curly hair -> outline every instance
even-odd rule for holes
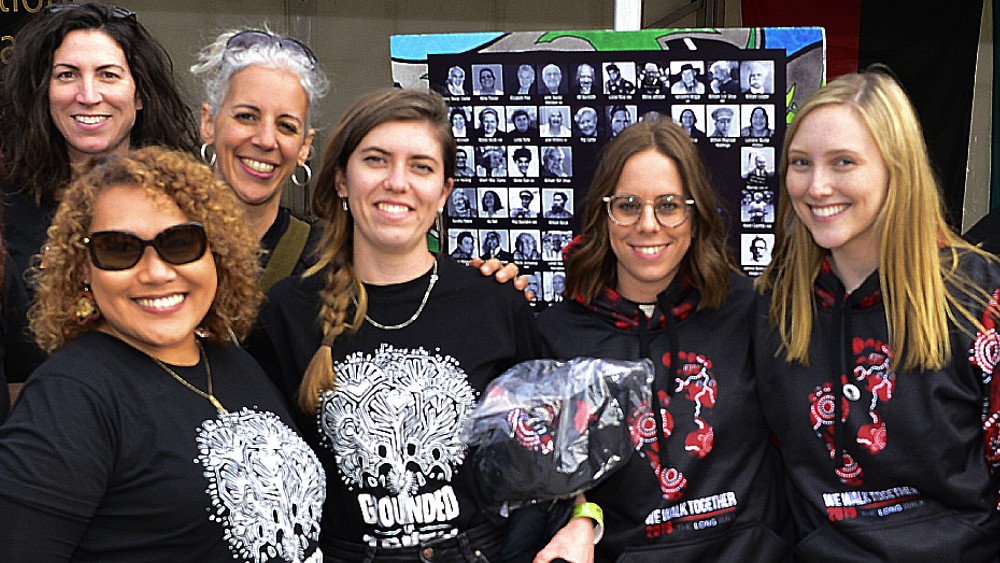
[[[456,142],[451,132],[448,107],[438,93],[414,90],[387,88],[374,91],[359,98],[349,107],[339,121],[324,152],[323,165],[319,174],[312,202],[315,214],[326,222],[318,248],[322,249],[318,262],[305,273],[309,276],[325,271],[325,284],[320,293],[321,308],[319,318],[323,333],[323,340],[306,370],[298,391],[298,406],[305,413],[315,413],[321,392],[335,386],[332,358],[332,347],[336,338],[346,331],[356,331],[363,321],[367,308],[367,295],[354,267],[353,241],[354,221],[336,190],[336,177],[347,170],[349,158],[368,133],[383,124],[394,122],[427,123],[436,134],[442,155],[444,181],[453,180],[455,171]]]
[[[239,340],[249,332],[263,297],[257,283],[259,246],[249,231],[232,190],[224,183],[214,179],[212,171],[189,154],[161,147],[147,147],[124,155],[107,157],[68,186],[49,229],[42,265],[34,271],[38,283],[36,299],[29,311],[29,326],[39,346],[49,354],[86,332],[96,330],[97,323],[80,324],[75,316],[75,305],[89,271],[90,259],[84,239],[89,235],[96,197],[103,191],[114,186],[131,185],[139,186],[150,194],[165,196],[176,204],[188,219],[203,223],[215,263],[219,288],[200,327],[206,331],[208,341],[223,342],[234,336]]]
[[[70,181],[72,173],[66,143],[50,117],[49,90],[53,55],[68,34],[78,30],[98,30],[110,37],[122,51],[136,85],[136,94],[143,104],[130,133],[130,147],[135,148],[151,145],[162,145],[196,154],[199,137],[195,119],[174,79],[173,65],[167,51],[137,20],[135,14],[116,7],[93,3],[52,5],[34,17],[18,32],[16,48],[0,79],[0,151],[3,155],[0,172],[3,180],[26,191],[38,203],[55,201],[57,193]]]
[[[637,154],[651,149],[672,160],[676,165],[685,189],[695,201],[693,220],[693,236],[691,246],[683,260],[702,296],[698,309],[719,307],[725,298],[729,272],[735,270],[726,240],[725,228],[717,210],[719,206],[696,148],[683,128],[668,119],[654,121],[646,120],[625,129],[605,147],[588,192],[582,233],[566,255],[567,280],[572,294],[589,303],[607,287],[615,288],[617,284],[617,259],[611,247],[606,205],[602,198],[613,194],[627,161]]]

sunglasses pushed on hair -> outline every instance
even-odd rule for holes
[[[96,5],[100,7],[101,11],[106,11],[108,16],[114,19],[128,19],[133,21],[137,21],[136,13],[121,7],[115,6],[104,6]],[[44,9],[44,13],[49,14],[58,14],[72,10],[83,9],[93,9],[94,5],[87,5],[79,4],[66,3],[62,4],[49,4]]]
[[[229,52],[246,50],[255,46],[277,45],[279,48],[286,49],[302,54],[307,58],[312,66],[316,66],[317,60],[312,50],[305,44],[291,37],[274,34],[259,30],[246,30],[237,33],[230,37],[226,44],[226,51]]]
[[[207,251],[207,239],[203,224],[196,222],[189,222],[176,225],[163,230],[150,240],[143,239],[133,234],[120,231],[101,231],[95,232],[84,238],[84,242],[88,247],[93,265],[99,269],[115,271],[131,269],[141,260],[147,246],[152,246],[163,261],[175,265],[183,265],[200,259]]]

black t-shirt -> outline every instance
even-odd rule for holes
[[[57,352],[31,375],[10,418],[0,429],[0,559],[4,561],[280,561],[318,561],[320,513],[325,493],[324,472],[312,451],[296,433],[281,398],[250,356],[235,346],[206,346],[216,397],[229,411],[221,415],[205,398],[184,387],[141,352],[104,333],[85,333]],[[206,389],[206,367],[203,361],[196,366],[171,368],[199,389]]]
[[[337,383],[336,392],[324,392],[318,415],[303,416],[304,437],[316,448],[328,475],[328,502],[323,527],[325,537],[389,547],[411,545],[456,531],[461,532],[486,521],[475,496],[474,482],[466,470],[467,450],[458,438],[462,422],[488,383],[516,362],[538,357],[541,345],[530,306],[518,291],[483,278],[477,270],[461,266],[447,258],[439,258],[439,279],[419,317],[401,330],[383,331],[366,322],[356,333],[337,338],[333,354]],[[294,398],[304,372],[322,338],[317,319],[320,290],[325,280],[325,272],[308,278],[287,278],[274,286],[259,318],[259,326],[248,341],[249,349],[289,398]],[[388,286],[365,285],[369,296],[368,316],[387,326],[405,322],[416,312],[430,280],[430,272],[412,281]]]
[[[34,256],[39,254],[46,239],[46,232],[56,208],[54,204],[36,205],[28,194],[20,192],[9,186],[0,187],[3,199],[3,216],[4,242],[7,250],[2,312],[3,344],[6,352],[2,358],[7,379],[12,383],[22,383],[37,366],[45,360],[45,355],[30,336],[27,324],[27,314],[34,292],[29,276],[29,267],[34,264]]]

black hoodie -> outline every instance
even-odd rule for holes
[[[721,309],[696,310],[701,295],[682,271],[658,300],[648,320],[636,305],[609,288],[589,305],[567,299],[539,315],[539,326],[551,354],[558,358],[592,356],[619,359],[650,358],[658,368],[654,396],[663,409],[641,411],[627,416],[638,451],[627,464],[585,495],[604,509],[606,534],[596,548],[596,561],[660,562],[743,561],[781,561],[789,547],[779,536],[784,514],[783,494],[767,431],[754,395],[751,350],[751,327],[754,299],[750,281],[731,274],[727,296]]]
[[[767,323],[767,303],[761,303],[758,321],[758,373],[770,375],[758,378],[758,390],[767,421],[777,437],[788,474],[797,495],[792,498],[792,513],[801,534],[794,555],[804,561],[998,561],[1000,554],[1000,513],[998,509],[1000,446],[996,425],[1000,403],[1000,380],[991,376],[1000,354],[994,316],[984,316],[985,334],[961,317],[961,329],[951,323],[952,361],[940,371],[895,373],[889,366],[890,349],[885,310],[877,271],[850,295],[825,262],[814,285],[816,309],[807,367],[775,356],[780,339]],[[1000,267],[975,256],[962,257],[959,270],[996,300],[1000,279]],[[979,317],[985,307],[961,296],[966,308]]]

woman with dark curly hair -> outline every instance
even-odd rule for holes
[[[43,268],[37,272],[37,298],[30,311],[30,326],[40,347],[52,356],[30,377],[8,421],[0,428],[0,560],[173,560],[190,561],[255,560],[262,552],[282,561],[319,561],[318,538],[326,481],[319,461],[294,430],[285,405],[257,364],[235,342],[249,331],[262,296],[256,284],[258,245],[248,230],[231,189],[189,155],[152,146],[106,160],[67,187],[47,237]]]
[[[172,62],[165,48],[139,23],[136,14],[122,8],[94,3],[49,5],[18,32],[18,42],[0,80],[0,186],[5,208],[4,234],[10,245],[11,279],[4,302],[8,377],[22,382],[45,357],[25,337],[25,315],[32,288],[23,274],[41,247],[61,193],[91,157],[124,153],[127,149],[156,144],[195,153],[198,145],[196,123],[174,80]]]

